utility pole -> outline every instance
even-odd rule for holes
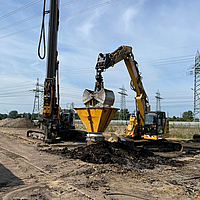
[[[156,94],[155,98],[156,96],[156,111],[161,111],[161,105],[160,100],[164,98],[159,97],[161,96],[161,95],[159,91],[160,90],[157,90]]]
[[[195,58],[194,74],[194,119],[192,120],[196,121],[195,120],[196,115],[200,113],[200,107],[199,109],[200,101],[199,103],[200,97],[199,99],[200,91],[200,54],[198,50],[197,51]],[[199,116],[199,120],[200,122],[200,118]]]
[[[125,91],[127,91],[124,86],[123,84],[122,87],[123,88],[118,88],[122,91],[118,92],[121,96],[120,107],[121,110],[119,118],[122,120],[124,120],[125,119],[126,121],[126,112],[125,114],[126,105],[126,101],[125,97],[129,95],[125,93],[127,92]]]

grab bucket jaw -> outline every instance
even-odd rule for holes
[[[94,106],[100,103],[103,106],[107,106],[111,107],[114,103],[115,97],[113,91],[103,88],[99,91],[93,91],[86,89],[84,90],[82,98],[83,99],[83,103],[84,103],[86,107],[93,106]]]

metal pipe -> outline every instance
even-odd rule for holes
[[[50,3],[50,11],[49,26],[48,37],[47,62],[47,78],[54,78],[56,74],[56,69],[57,51],[57,37],[58,33],[59,17],[59,10],[58,3],[59,5],[59,0],[51,0]]]

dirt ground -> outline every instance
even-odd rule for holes
[[[200,142],[186,139],[177,139],[184,147],[183,152],[172,152],[168,153],[158,152],[152,152],[145,150],[132,150],[128,149],[121,144],[106,142],[101,142],[96,145],[86,146],[86,142],[82,141],[63,141],[58,139],[55,144],[45,144],[41,141],[25,137],[28,128],[20,128],[0,127],[0,198],[5,200],[14,199],[24,200],[29,199],[33,200],[40,199],[45,200],[52,199],[57,200],[64,199],[111,199],[115,200],[128,199],[188,199],[200,199]],[[107,140],[114,131],[104,133]]]

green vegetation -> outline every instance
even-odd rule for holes
[[[186,139],[186,135],[184,135],[181,133],[177,133],[176,138],[179,138]]]
[[[20,117],[18,113],[18,111],[14,110],[10,112],[9,113],[8,118],[15,119],[19,117]]]
[[[8,117],[7,114],[0,114],[0,120],[4,119]]]
[[[170,133],[170,137],[173,138],[191,139],[192,139],[194,134],[200,134],[200,128],[199,126],[195,126],[179,125],[173,125],[172,127],[171,125],[169,129]]]
[[[76,112],[75,115],[75,119],[80,119],[80,118]]]
[[[169,116],[169,121],[186,121],[190,122],[193,121],[194,117],[193,112],[190,110],[188,111],[183,112],[182,117],[177,117],[173,116],[171,119]]]
[[[37,114],[32,114],[23,112],[25,113],[18,113],[18,111],[14,110],[12,111],[10,111],[8,115],[6,114],[1,114],[0,112],[0,120],[7,118],[9,118],[14,119],[24,117],[22,118],[34,119],[32,120],[37,119],[35,118],[39,115]]]
[[[113,120],[129,120],[130,116],[130,114],[128,110],[129,109],[121,109],[121,110],[116,112],[115,117],[114,115]]]

